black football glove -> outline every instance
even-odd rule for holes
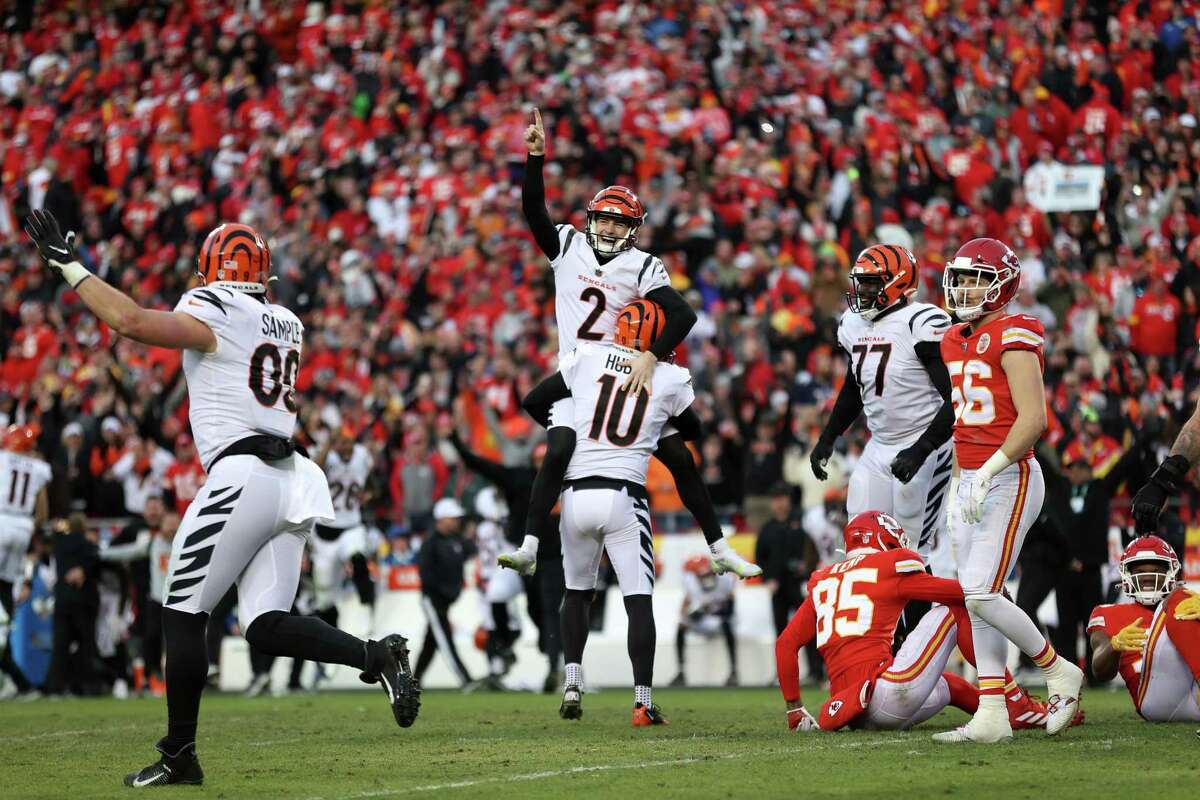
[[[907,484],[912,479],[928,457],[930,451],[923,443],[918,442],[913,445],[899,452],[890,464],[890,469],[893,475],[903,484]]]
[[[1183,480],[1190,467],[1186,459],[1180,455],[1172,455],[1167,458],[1155,471],[1144,486],[1137,492],[1132,501],[1131,512],[1134,519],[1136,532],[1140,535],[1154,534],[1157,529],[1158,516],[1169,495],[1179,494]]]
[[[73,263],[78,265],[78,259],[73,245],[75,236],[73,232],[69,232],[64,236],[53,214],[45,210],[35,210],[27,217],[24,228],[27,234],[38,248],[39,254],[48,266],[75,289],[88,274],[79,275],[79,270],[68,269]]]
[[[810,454],[810,462],[811,468],[814,474],[819,480],[824,481],[828,479],[828,475],[825,469],[827,463],[833,452],[833,443],[825,441],[822,437],[816,444]]]

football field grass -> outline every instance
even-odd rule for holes
[[[237,695],[208,695],[202,710],[198,752],[207,775],[205,786],[149,790],[171,796],[303,798],[503,797],[872,798],[1064,798],[1200,796],[1200,743],[1193,724],[1151,725],[1137,719],[1125,691],[1086,692],[1087,724],[1052,739],[1039,732],[1021,732],[1010,745],[937,745],[929,734],[961,723],[966,715],[952,709],[908,733],[793,734],[786,731],[777,690],[679,690],[654,693],[671,723],[666,727],[631,729],[629,692],[614,689],[586,696],[584,720],[570,723],[557,718],[557,696],[426,692],[420,718],[410,730],[397,729],[380,691],[246,699]],[[165,701],[102,699],[0,704],[0,798],[96,798],[129,796],[121,776],[154,760],[153,744],[164,730]],[[810,691],[805,702],[813,709],[820,695]]]

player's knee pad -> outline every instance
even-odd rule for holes
[[[994,602],[998,601],[1001,597],[1000,593],[990,592],[984,593],[965,593],[965,605],[968,611],[977,615],[985,612]]]

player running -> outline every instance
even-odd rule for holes
[[[597,193],[587,207],[587,227],[583,233],[569,225],[553,225],[545,206],[542,173],[545,155],[545,136],[539,110],[533,109],[533,121],[525,133],[528,154],[521,204],[535,241],[549,260],[555,281],[555,304],[560,362],[581,342],[612,342],[619,312],[634,300],[645,297],[661,306],[665,320],[657,336],[631,362],[622,387],[633,394],[651,385],[655,365],[668,359],[696,322],[695,312],[670,284],[669,276],[661,260],[635,247],[638,232],[647,217],[643,204],[628,187],[610,186]],[[546,456],[533,485],[528,515],[528,533],[518,550],[501,555],[500,563],[526,576],[534,572],[539,539],[555,533],[548,524],[576,441],[572,423],[572,398],[567,397],[554,404],[549,418]],[[673,438],[669,436],[654,454],[671,472],[683,503],[695,515],[712,553],[716,572],[733,571],[741,577],[761,575],[761,569],[741,558],[726,542],[692,455],[682,441]]]
[[[971,630],[963,605],[963,591],[956,581],[927,575],[921,556],[912,550],[907,534],[898,521],[884,513],[871,511],[854,516],[843,531],[847,560],[818,570],[809,578],[807,598],[776,642],[776,658],[780,687],[786,703],[789,729],[834,731],[847,726],[863,729],[907,729],[933,716],[950,704],[972,714],[977,708],[980,692],[960,676],[942,671],[956,646],[972,662]],[[830,696],[815,719],[804,707],[800,691],[798,651],[814,639],[830,673]],[[1046,708],[1019,689],[1010,678],[1006,690],[1008,712],[1015,728],[1032,728],[1045,721]],[[913,600],[947,604],[936,606],[924,616],[893,658],[892,641],[904,605]]]
[[[35,526],[46,523],[48,516],[48,485],[53,474],[50,466],[35,450],[40,429],[36,424],[28,425],[10,425],[5,434],[0,452],[0,603],[9,622],[0,661],[0,672],[10,677],[18,693],[25,694],[34,689],[12,658],[11,639],[15,610],[13,585],[19,585],[24,574],[26,556]]]
[[[347,564],[351,566],[352,579],[360,602],[369,609],[374,609],[375,585],[369,569],[367,532],[362,515],[362,509],[372,469],[372,456],[367,447],[357,442],[356,431],[344,426],[324,444],[314,461],[324,472],[328,481],[335,516],[331,524],[317,523],[311,541],[313,584],[318,616],[334,627],[338,623],[338,613],[336,604]]]
[[[567,470],[561,510],[561,532],[566,591],[561,613],[566,676],[560,714],[565,720],[582,717],[582,657],[588,636],[590,612],[602,550],[606,551],[623,595],[628,617],[628,649],[635,683],[632,722],[635,727],[666,724],[651,695],[656,636],[651,596],[656,573],[645,480],[648,463],[668,422],[676,429],[669,439],[699,439],[702,424],[691,407],[694,397],[689,371],[673,364],[658,364],[648,386],[633,393],[621,386],[638,354],[648,346],[661,326],[661,312],[652,302],[640,300],[621,310],[613,343],[583,343],[560,361],[559,372],[547,380],[572,398],[570,423],[579,440]]]
[[[885,512],[898,520],[937,576],[954,577],[954,565],[948,538],[943,531],[943,508],[951,473],[953,410],[949,375],[939,345],[952,320],[937,306],[910,300],[917,290],[917,259],[904,247],[879,244],[864,249],[849,272],[850,290],[846,296],[849,307],[838,323],[838,342],[849,360],[849,369],[832,411],[809,459],[814,473],[821,481],[828,478],[824,468],[832,453],[835,440],[865,411],[871,437],[848,480],[847,513],[851,516],[870,510]]]
[[[173,784],[200,784],[204,780],[195,745],[200,700],[207,674],[205,631],[209,613],[234,583],[238,586],[240,624],[250,645],[265,654],[349,665],[360,670],[364,682],[381,682],[398,725],[412,725],[419,707],[419,690],[409,670],[407,640],[395,634],[378,641],[362,641],[315,618],[289,613],[297,592],[305,539],[316,523],[335,520],[328,485],[319,468],[300,452],[292,439],[299,402],[294,390],[303,341],[303,325],[291,311],[267,301],[271,254],[261,237],[248,225],[224,224],[211,232],[200,248],[197,268],[202,286],[186,291],[173,311],[146,310],[86,269],[75,257],[72,233],[64,237],[54,216],[45,211],[34,211],[24,226],[46,264],[66,281],[93,313],[120,335],[148,345],[183,350],[183,367],[189,391],[191,427],[209,478],[184,517],[172,545],[163,615],[168,714],[167,735],[157,743],[160,760],[125,777],[125,784],[135,788]]]
[[[943,283],[947,307],[963,322],[946,332],[940,348],[953,385],[955,466],[950,495],[948,525],[973,631],[981,696],[978,711],[964,727],[934,736],[940,742],[997,742],[1011,738],[1011,727],[1004,706],[1004,675],[1008,641],[1012,641],[1042,669],[1047,682],[1049,712],[1047,734],[1059,734],[1073,720],[1084,674],[1077,666],[1058,656],[1032,620],[1004,592],[1004,582],[1019,555],[1027,531],[1040,512],[1044,496],[1043,476],[1031,450],[1047,424],[1043,379],[1043,327],[1037,319],[1004,311],[1019,289],[1020,265],[1011,248],[996,239],[980,238],[965,243],[946,266]]]
[[[1108,681],[1120,673],[1140,715],[1150,722],[1200,721],[1200,597],[1179,586],[1180,562],[1171,546],[1157,536],[1142,536],[1132,541],[1121,556],[1120,569],[1124,591],[1131,601],[1097,606],[1092,612],[1087,630],[1093,647],[1092,670],[1099,680]]]

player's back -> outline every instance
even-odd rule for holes
[[[1154,609],[1134,602],[1119,603],[1099,605],[1092,610],[1087,627],[1087,635],[1099,630],[1111,638],[1126,627],[1138,621],[1143,627],[1148,629],[1154,614]],[[1141,650],[1120,652],[1118,667],[1119,673],[1131,694],[1136,698],[1142,670],[1143,654]]]
[[[289,439],[293,434],[298,406],[294,391],[302,351],[303,325],[292,311],[249,294],[218,286],[194,288],[185,293],[175,308],[205,322],[212,330],[219,344],[212,354],[188,350],[183,353],[183,367],[188,386],[192,433],[202,462],[207,468],[221,451],[238,440],[260,433]]]
[[[558,225],[560,253],[551,263],[555,278],[555,303],[560,358],[574,350],[578,344],[585,342],[612,342],[619,313],[625,306],[658,288],[670,285],[670,279],[661,260],[637,248],[631,248],[616,255],[602,264],[589,244],[585,234],[569,225]]]
[[[1002,363],[1004,352],[1025,350],[1036,353],[1043,367],[1044,328],[1039,320],[1026,315],[1016,314],[1001,316],[981,326],[973,327],[968,323],[952,326],[942,341],[942,354],[951,378],[956,417],[954,427],[955,450],[960,466],[966,469],[977,469],[1001,446],[1016,419],[1016,410]],[[1023,458],[1033,457],[1030,450]]]
[[[662,428],[671,417],[679,415],[691,405],[694,395],[688,370],[673,364],[659,364],[655,369],[649,394],[644,389],[633,399],[621,388],[630,373],[629,361],[637,356],[636,351],[615,344],[583,343],[560,362],[560,371],[573,398],[573,421],[577,442],[566,476],[568,480],[585,477],[603,477],[629,481],[644,487],[649,458],[657,447]]]
[[[362,495],[371,471],[372,463],[370,452],[364,445],[355,444],[349,458],[344,461],[336,449],[331,449],[326,458],[324,470],[328,481],[336,517],[332,527],[347,528],[359,525],[362,521],[361,508]]]
[[[39,492],[51,480],[52,470],[48,463],[38,456],[5,450],[0,450],[0,514],[22,517],[29,517],[33,514]]]
[[[887,445],[909,445],[923,433],[943,402],[918,355],[916,346],[921,342],[939,343],[950,326],[950,318],[944,311],[930,304],[913,302],[886,312],[872,321],[848,310],[839,320],[838,343],[850,357],[850,365],[861,392],[869,430],[874,438]]]
[[[816,644],[828,667],[833,693],[855,679],[870,680],[892,660],[892,645],[896,626],[906,603],[897,588],[905,574],[925,572],[923,562],[915,552],[905,549],[894,549],[853,556],[842,562],[817,570],[809,579],[808,590],[816,616]]]

